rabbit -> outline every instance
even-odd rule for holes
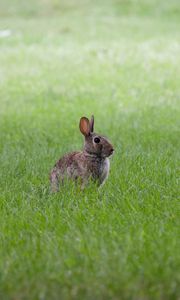
[[[81,184],[82,189],[87,185],[90,180],[96,182],[98,187],[103,185],[109,174],[110,164],[109,157],[113,154],[114,150],[112,145],[107,138],[101,135],[94,132],[94,116],[92,116],[90,121],[85,117],[81,117],[79,125],[80,132],[84,135],[85,141],[83,150],[78,152],[74,152],[64,155],[55,165],[50,174],[50,179],[52,192],[57,192],[59,189],[59,184],[62,184],[65,178],[70,179],[76,181],[78,180]]]

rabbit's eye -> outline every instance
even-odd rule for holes
[[[95,143],[99,143],[100,142],[100,138],[96,137],[95,136],[94,141]]]

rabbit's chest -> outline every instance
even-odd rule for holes
[[[108,176],[110,167],[110,162],[108,158],[107,157],[102,165],[101,164],[100,171],[100,180],[102,184]]]
[[[94,178],[95,179],[99,181],[101,185],[104,182],[108,176],[109,173],[110,163],[108,158],[105,159],[105,160],[99,163],[100,162],[95,162],[95,163],[92,170],[92,174]]]

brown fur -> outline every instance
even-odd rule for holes
[[[106,138],[102,136],[92,132],[94,125],[94,118],[92,115],[91,121],[84,117],[80,121],[80,129],[81,133],[85,136],[85,143],[83,151],[79,152],[73,152],[69,154],[64,155],[55,165],[50,175],[51,187],[54,192],[58,191],[59,187],[59,183],[63,182],[64,178],[67,178],[75,180],[79,179],[82,184],[83,188],[88,182],[91,179],[99,185],[103,184],[105,180],[108,176],[109,170],[109,159],[108,157],[112,154],[114,150],[110,142]],[[99,143],[95,143],[94,139],[98,137],[100,141]]]

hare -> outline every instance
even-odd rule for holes
[[[114,153],[114,149],[111,143],[103,136],[94,132],[94,116],[92,116],[90,122],[88,118],[84,117],[80,118],[79,128],[85,139],[84,148],[81,152],[74,152],[64,155],[55,165],[50,174],[51,188],[53,193],[59,191],[59,184],[62,184],[65,178],[75,180],[79,180],[83,189],[91,179],[96,182],[98,186],[102,185],[108,177],[110,166],[109,157]]]

